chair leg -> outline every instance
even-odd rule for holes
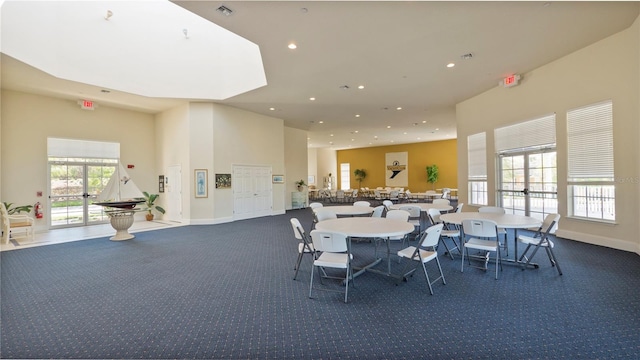
[[[423,271],[424,271],[426,278],[427,283],[429,288],[430,294],[433,295],[432,285],[431,284],[426,267],[424,262],[422,262]]]
[[[552,257],[552,266],[554,266],[556,267],[559,274],[560,275],[562,275],[563,274],[560,267],[559,263],[558,263],[554,253],[553,254],[553,250],[549,247],[546,248],[549,256],[550,254],[550,260]]]
[[[440,278],[441,276],[444,285],[446,285],[446,281],[442,270],[441,265],[438,258],[436,256],[436,261],[440,274]]]
[[[294,280],[296,280],[299,269],[303,255],[303,253],[299,253],[294,269],[295,269],[295,273],[293,279]]]
[[[444,237],[441,236],[439,241],[443,244],[446,250],[446,251],[449,255],[452,260],[454,260],[454,258],[451,252],[451,250],[448,246],[444,240]]]
[[[315,266],[313,265],[312,265],[310,281],[309,298],[312,298],[313,280],[314,274],[314,270]]]

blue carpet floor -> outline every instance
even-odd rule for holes
[[[292,280],[298,247],[288,220],[296,216],[308,230],[312,221],[309,208],[281,215],[217,225],[183,227],[139,233],[133,241],[113,242],[103,238],[1,253],[0,358],[9,359],[451,359],[640,359],[640,255],[556,238],[556,253],[565,275],[559,276],[542,252],[535,257],[541,268],[526,270],[507,264],[496,281],[492,272],[466,268],[461,274],[459,257],[453,260],[441,253],[440,259],[448,284],[436,283],[431,297],[422,272],[399,284],[384,276],[368,273],[357,278],[346,305],[341,294],[315,291],[313,300],[308,298],[311,259],[305,257],[297,280]],[[373,260],[373,244],[361,241],[353,246],[356,265]],[[405,266],[393,261],[394,272]],[[429,266],[432,275],[437,272],[434,261]]]

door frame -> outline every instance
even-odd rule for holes
[[[496,194],[498,206],[505,208],[507,213],[511,213],[535,217],[543,220],[544,216],[549,213],[544,205],[545,199],[555,199],[555,207],[550,207],[553,209],[553,213],[557,213],[557,151],[555,147],[520,149],[513,151],[506,151],[497,154],[497,164],[496,169],[497,173]],[[543,155],[547,153],[556,153],[555,172],[555,191],[531,190],[531,167],[529,161],[531,155],[539,154]],[[517,157],[522,155],[523,161],[523,189],[504,189],[503,178],[503,163],[502,159],[505,157]],[[524,202],[524,208],[518,208],[513,203],[511,207],[505,207],[505,203],[504,199],[506,194],[513,194],[515,199],[519,194],[523,194]],[[532,211],[532,198],[540,198],[544,199],[541,211]],[[554,184],[546,182],[541,178],[542,184]],[[552,167],[542,165],[543,169]]]

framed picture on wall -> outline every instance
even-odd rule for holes
[[[194,177],[195,181],[195,198],[204,198],[208,197],[208,173],[207,175],[208,170],[204,169],[194,169],[195,175]]]
[[[231,174],[216,174],[215,177],[215,185],[216,189],[227,189],[231,188]]]
[[[311,175],[309,175],[308,178],[308,184],[315,184],[315,176]]]
[[[284,175],[273,175],[272,178],[272,183],[275,183],[280,184],[284,183]]]

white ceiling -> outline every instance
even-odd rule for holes
[[[639,15],[640,2],[409,2],[327,1],[305,2],[283,1],[172,1],[177,4],[259,45],[268,85],[216,102],[283,119],[288,126],[309,131],[310,146],[343,149],[455,138],[455,104],[494,87],[507,75],[525,73],[629,27]],[[105,94],[100,87],[56,78],[3,54],[2,59],[2,88],[73,99],[88,98],[102,104],[155,113],[174,106],[185,100],[152,98],[115,91]],[[215,10],[222,4],[234,11],[229,17]],[[473,53],[471,60],[461,60],[461,54]],[[299,45],[295,51],[286,47],[291,41]],[[185,59],[178,66],[190,66],[190,59]],[[457,64],[452,69],[445,66],[450,62]],[[213,47],[202,51],[220,51]],[[520,86],[527,86],[525,76]],[[141,41],[133,36],[131,41]]]

